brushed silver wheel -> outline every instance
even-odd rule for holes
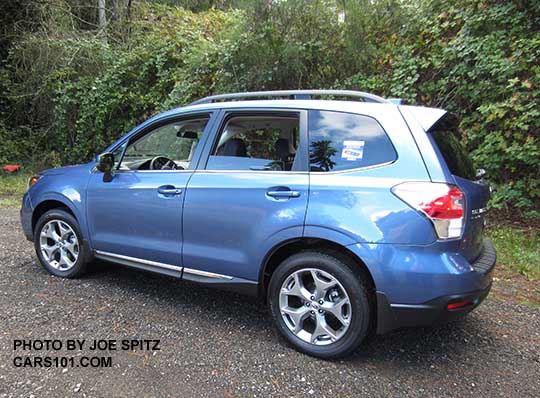
[[[68,271],[74,266],[78,259],[80,250],[79,243],[76,233],[69,224],[61,220],[51,220],[44,224],[40,232],[39,239],[39,247],[45,262],[54,269],[61,271]]]
[[[343,285],[333,276],[328,272],[315,268],[304,268],[294,272],[285,279],[281,287],[279,297],[279,307],[282,319],[290,331],[303,341],[316,345],[329,345],[339,340],[346,332],[349,327],[353,315],[350,299]]]

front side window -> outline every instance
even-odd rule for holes
[[[309,114],[309,149],[310,171],[315,172],[322,172],[339,171],[376,165],[394,161],[397,157],[395,150],[390,140],[378,122],[370,117],[350,113],[312,110]]]
[[[243,115],[229,116],[221,130],[207,164],[207,170],[263,170],[288,171],[292,169],[298,145],[299,118],[297,114],[283,115]]]
[[[198,143],[207,124],[209,119],[207,116],[201,118],[189,119],[163,125],[151,131],[147,134],[133,142],[129,144],[124,153],[119,169],[122,170],[162,170],[187,169],[190,163]]]

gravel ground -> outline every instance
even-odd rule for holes
[[[93,272],[81,280],[64,280],[48,275],[35,260],[32,245],[23,238],[16,209],[0,209],[0,397],[83,396],[131,396],[276,397],[409,396],[474,396],[479,397],[540,396],[540,310],[491,298],[461,322],[433,329],[409,329],[374,338],[349,359],[331,362],[318,360],[298,353],[284,344],[274,329],[264,306],[252,299],[199,287],[172,279],[134,271],[111,264],[95,264]],[[111,368],[18,368],[13,365],[13,358],[22,352],[14,350],[14,339],[160,339],[160,351],[105,351],[96,354],[113,357]],[[32,356],[74,356],[97,355],[88,349],[74,353],[64,350],[21,353]]]

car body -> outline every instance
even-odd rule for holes
[[[484,217],[490,189],[485,182],[453,174],[462,166],[453,162],[437,140],[457,125],[452,115],[441,109],[405,106],[357,93],[360,100],[315,100],[305,91],[268,100],[221,96],[159,114],[138,126],[103,151],[116,155],[112,172],[100,172],[100,157],[86,164],[43,171],[24,196],[20,219],[27,238],[36,241],[36,224],[44,214],[60,207],[73,216],[80,231],[80,251],[87,262],[96,257],[141,269],[266,298],[273,274],[288,257],[311,250],[332,254],[360,271],[371,310],[369,326],[380,334],[404,326],[428,325],[462,316],[477,306],[489,293],[496,253],[491,243],[483,238]],[[150,152],[176,134],[170,145],[181,146],[186,160],[169,163]],[[444,220],[429,216],[435,199],[446,194],[457,210]],[[322,357],[305,346],[299,349]],[[319,306],[307,298],[306,305]]]

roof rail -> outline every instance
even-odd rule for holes
[[[207,104],[223,100],[235,100],[262,97],[289,97],[286,99],[311,99],[311,96],[324,96],[322,95],[359,98],[366,102],[384,103],[388,103],[390,102],[382,97],[367,93],[358,91],[346,90],[280,90],[276,91],[263,91],[247,92],[223,94],[205,97],[190,103],[189,105]]]

